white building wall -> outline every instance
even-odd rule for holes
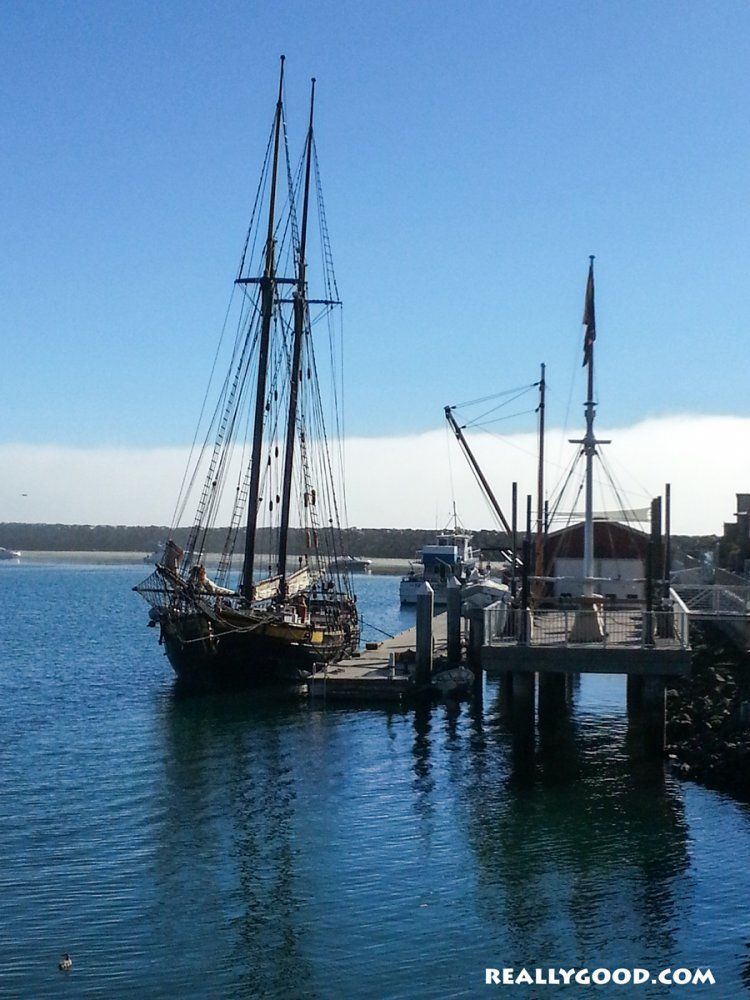
[[[612,595],[619,601],[631,600],[634,593],[638,601],[645,601],[645,568],[642,560],[632,559],[594,559],[594,576],[607,579],[594,584],[594,591],[605,596]],[[555,560],[554,576],[567,578],[556,580],[553,586],[555,596],[569,595],[573,597],[579,597],[583,589],[583,559],[559,558]]]

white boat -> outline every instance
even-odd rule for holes
[[[399,591],[401,604],[416,604],[418,590],[423,582],[428,582],[434,591],[434,605],[446,605],[446,585],[448,580],[453,577],[464,583],[474,570],[478,569],[479,553],[470,546],[472,535],[457,526],[445,530],[438,535],[434,544],[426,545],[417,553],[416,560],[407,576],[402,578]]]
[[[356,557],[349,555],[347,556],[341,556],[332,561],[331,565],[334,569],[346,571],[350,573],[365,574],[371,574],[372,561],[364,557]]]
[[[3,547],[0,547],[0,561],[17,561],[21,559],[21,555],[20,551],[10,550]]]

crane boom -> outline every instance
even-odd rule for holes
[[[495,514],[506,532],[511,536],[512,530],[490,486],[464,436],[461,428],[454,416],[450,406],[445,406],[444,410],[446,419],[457,439],[471,467],[478,479]]]

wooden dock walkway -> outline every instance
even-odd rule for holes
[[[370,700],[375,701],[399,701],[409,692],[415,690],[414,671],[416,643],[416,626],[378,644],[377,649],[363,649],[358,656],[351,657],[329,665],[314,674],[308,682],[308,692],[313,698]],[[446,655],[447,649],[447,616],[445,612],[433,617],[434,658]]]

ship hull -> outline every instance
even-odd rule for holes
[[[339,630],[307,628],[281,623],[262,625],[248,632],[233,628],[222,629],[202,615],[183,615],[178,617],[166,616],[160,619],[161,637],[169,661],[179,680],[187,685],[205,688],[241,688],[275,686],[293,687],[302,683],[317,669],[352,652],[358,644],[358,635]]]
[[[399,593],[401,605],[416,605],[418,594],[424,583],[423,579],[419,578],[413,579],[405,578],[401,580]],[[435,606],[445,606],[447,602],[447,589],[445,583],[429,582],[433,590],[433,601]]]

